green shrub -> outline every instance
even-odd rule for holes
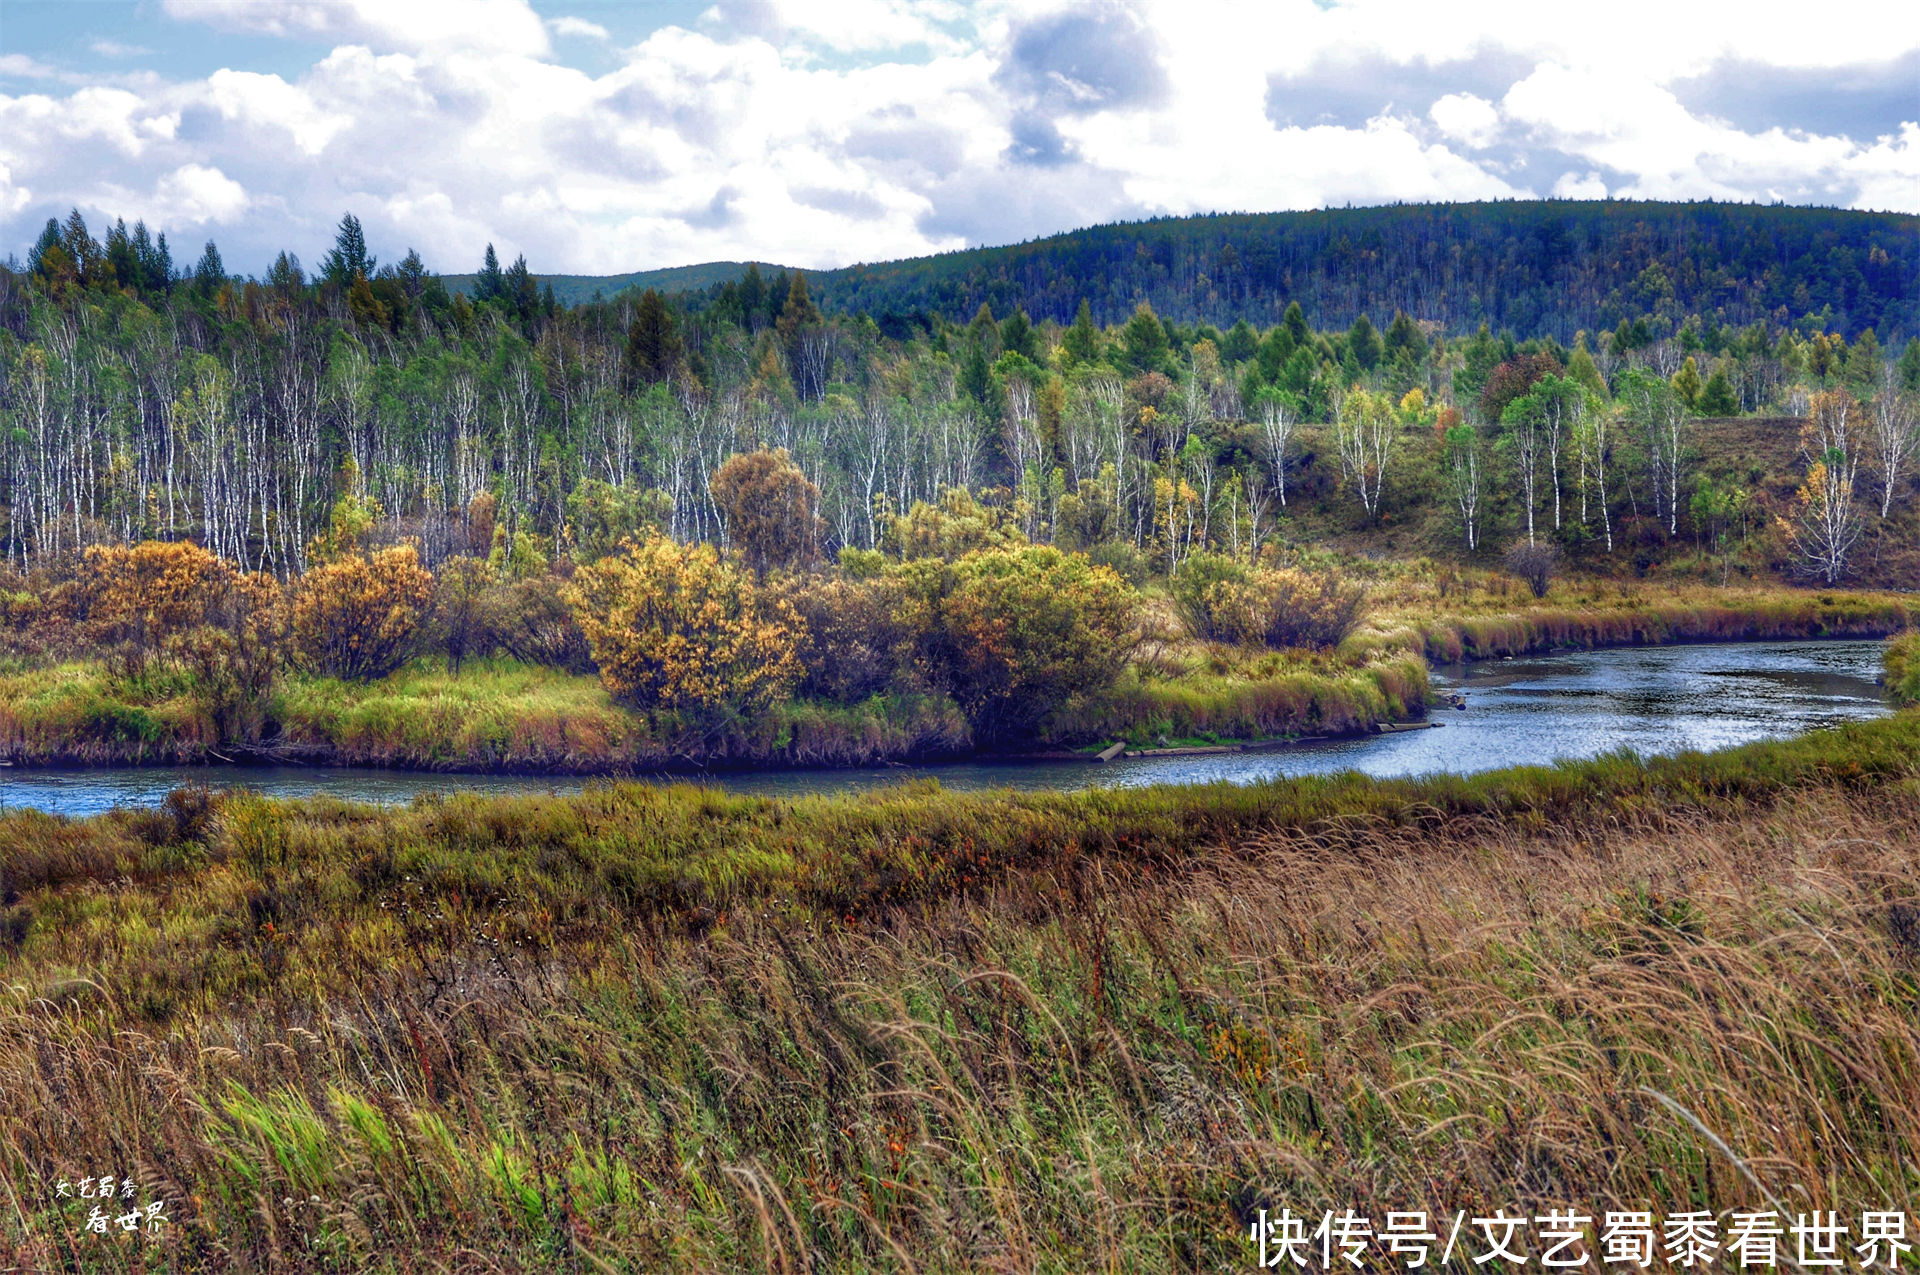
[[[1338,646],[1356,627],[1365,607],[1364,587],[1343,581],[1334,572],[1287,569],[1255,571],[1218,554],[1195,554],[1184,563],[1171,583],[1175,608],[1191,636],[1209,641],[1280,648],[1330,648]]]
[[[543,574],[496,583],[485,591],[479,602],[480,643],[487,651],[497,647],[524,663],[543,665],[582,675],[595,671],[594,655],[584,629],[564,598],[565,581],[555,575]]]
[[[1074,698],[1107,689],[1117,680],[1137,639],[1137,595],[1113,571],[1049,546],[973,553],[951,564],[929,559],[903,565],[895,575],[905,585],[901,610],[913,636],[916,666],[932,687],[951,694],[966,714],[978,741],[989,744],[1027,736],[1058,708]]]
[[[1247,615],[1245,590],[1254,578],[1251,569],[1223,555],[1202,552],[1190,555],[1171,579],[1170,587],[1174,608],[1190,636],[1201,640],[1234,643],[1246,643],[1258,636]]]
[[[1087,552],[1088,559],[1093,565],[1107,567],[1127,583],[1136,588],[1144,584],[1149,574],[1149,564],[1145,554],[1127,541],[1107,541],[1092,546]]]
[[[784,594],[802,620],[799,655],[804,671],[799,687],[800,695],[850,705],[887,690],[895,684],[908,631],[899,614],[901,585],[895,580],[822,577],[803,577],[787,587]]]

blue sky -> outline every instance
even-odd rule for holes
[[[1920,27],[1905,4],[1834,0],[1811,22],[1804,7],[1621,1],[1603,7],[1418,0],[1091,0],[1077,4],[906,0],[530,3],[513,0],[0,0],[0,255],[24,252],[47,217],[77,206],[92,221],[144,218],[189,258],[211,237],[232,269],[259,273],[281,247],[316,261],[342,211],[354,210],[385,259],[416,246],[437,270],[471,270],[489,240],[542,271],[604,273],[745,256],[818,268],[1019,239],[1118,218],[1412,200],[1569,196],[1780,201],[1920,211]]]

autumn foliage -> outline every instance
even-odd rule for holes
[[[373,680],[393,672],[406,660],[433,593],[434,580],[411,545],[401,545],[365,555],[351,554],[312,568],[300,580],[291,612],[293,650],[300,661],[312,671],[345,680]]]
[[[94,546],[85,551],[83,574],[87,637],[108,652],[109,667],[123,680],[137,680],[156,660],[191,673],[191,694],[219,738],[251,741],[259,738],[274,683],[284,631],[281,586],[265,573],[250,573],[190,542],[147,542],[126,546]]]
[[[820,492],[783,450],[762,450],[733,456],[715,472],[710,485],[715,500],[724,514],[730,543],[756,571],[807,565],[819,559],[823,527],[816,511]]]
[[[85,551],[83,573],[89,635],[98,644],[109,646],[125,644],[146,652],[157,650],[168,637],[211,622],[223,598],[241,576],[231,563],[192,543],[149,541],[129,546],[94,546]]]
[[[723,559],[711,545],[683,545],[656,534],[616,555],[579,569],[564,595],[585,635],[605,686],[616,699],[642,710],[671,712],[697,724],[762,710],[789,695],[800,676],[797,617],[789,603],[765,593],[749,575]]]

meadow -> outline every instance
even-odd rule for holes
[[[1221,1269],[1252,1263],[1246,1225],[1257,1210],[1767,1207],[1909,1207],[1920,1184],[1920,715],[1715,754],[1596,762],[1401,782],[1338,776],[1240,787],[962,796],[922,783],[868,796],[771,800],[687,787],[605,786],[573,798],[436,798],[393,809],[180,791],[161,809],[76,821],[7,812],[0,1012],[0,1247],[23,1267],[94,1270]],[[175,1219],[159,1239],[91,1235],[58,1180],[125,1173]],[[1890,685],[1908,685],[1912,638],[1889,647]]]

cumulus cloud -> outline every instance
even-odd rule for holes
[[[363,42],[376,47],[411,51],[466,48],[541,55],[549,50],[545,25],[523,0],[229,0],[164,0],[165,12],[174,17],[203,22],[221,30],[274,36]]]
[[[1501,129],[1501,118],[1494,104],[1470,93],[1452,93],[1437,99],[1428,110],[1428,115],[1444,137],[1483,150],[1498,137]]]
[[[504,0],[161,0],[187,39],[285,42],[271,66],[234,59],[199,77],[125,70],[135,51],[102,37],[87,54],[24,45],[0,58],[0,252],[24,250],[45,218],[73,206],[216,234],[231,265],[260,271],[282,246],[314,257],[345,208],[358,213],[383,258],[417,246],[437,269],[471,269],[486,241],[547,271],[612,272],[701,260],[752,258],[816,267],[1019,239],[1120,217],[1422,199],[1672,197],[1805,201],[1920,211],[1920,32],[1879,0],[1832,0],[1821,24],[1749,9],[1736,24],[1702,7],[1627,0],[1609,23],[1550,7],[1499,4],[1477,23],[1424,0],[1279,0],[1257,7],[1230,0],[847,0],[723,0],[683,25],[660,25],[624,48],[599,21]],[[1858,31],[1875,31],[1872,60],[1861,58]]]

